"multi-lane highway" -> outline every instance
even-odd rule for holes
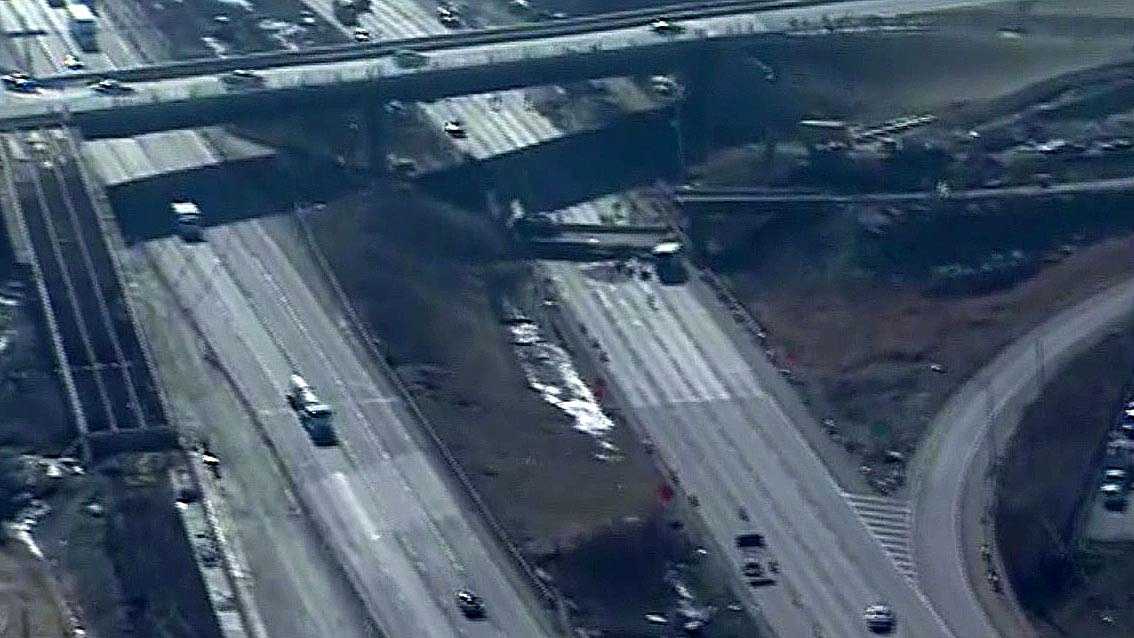
[[[282,250],[255,220],[208,230],[206,242],[190,246],[172,238],[152,242],[146,250],[258,417],[263,433],[293,484],[296,494],[373,618],[388,635],[451,636],[544,635],[543,618],[529,606],[529,598],[496,550],[488,545],[442,475],[411,430],[417,426],[391,385],[366,364],[348,342],[341,324],[327,314]],[[283,400],[287,375],[299,369],[337,410],[335,420],[341,444],[324,449],[313,445]],[[491,605],[488,619],[470,622],[455,606],[452,594],[464,586],[480,592]]]
[[[70,32],[66,10],[62,7],[51,7],[43,0],[7,0],[0,3],[0,28],[7,36],[2,38],[3,45],[0,49],[0,67],[20,69],[37,76],[67,75],[73,73],[64,67],[64,59],[69,55],[76,57],[83,63],[82,72],[101,72],[132,63],[134,59],[123,40],[114,31],[106,30],[99,36],[100,50],[85,52],[78,46]]]
[[[480,523],[454,494],[458,491],[413,434],[418,427],[390,385],[359,358],[340,330],[341,324],[323,312],[281,251],[254,221],[242,226],[209,230],[210,245],[188,246],[169,238],[140,249],[165,281],[167,294],[195,323],[212,365],[224,371],[243,403],[226,407],[251,413],[227,414],[220,393],[209,392],[216,405],[196,406],[182,391],[200,392],[166,368],[161,376],[173,384],[173,401],[185,415],[213,419],[198,431],[221,441],[228,458],[282,471],[234,470],[228,487],[245,510],[235,516],[256,583],[256,598],[275,635],[367,635],[353,601],[360,600],[370,621],[390,635],[451,636],[544,635],[544,617]],[[118,382],[117,377],[145,369],[137,361],[106,358],[120,349],[107,317],[124,317],[120,309],[90,306],[76,316],[101,331],[67,330],[76,357],[93,348],[99,365],[78,368],[75,373],[108,382],[80,390],[86,401],[93,401],[89,426],[99,429],[151,422],[147,402],[113,395],[152,387]],[[341,446],[315,449],[282,399],[282,385],[293,367],[301,369],[337,407]],[[39,143],[52,148],[60,141],[46,138],[32,145],[24,134],[10,148],[41,181],[20,180],[19,196],[30,203],[63,196],[33,189],[73,188],[64,178],[77,171],[77,152],[42,154]],[[462,617],[452,596],[462,586],[484,594],[489,606],[489,619],[475,623]],[[73,235],[73,224],[95,224],[96,214],[62,199],[51,210]],[[63,273],[49,278],[61,286],[83,274],[90,257],[82,253],[47,263]],[[316,551],[306,556],[266,550],[255,541],[255,529],[265,533],[279,550]],[[323,554],[330,554],[349,582],[346,592],[327,571]],[[161,356],[164,365],[208,374],[209,364],[195,365]],[[98,287],[78,291],[81,303],[106,305]],[[248,437],[215,431],[231,425],[255,425],[257,433]],[[315,530],[292,519],[291,508],[305,508]],[[286,484],[260,488],[275,477]],[[146,332],[170,332],[163,326]],[[289,600],[296,609],[280,609]],[[201,357],[193,346],[186,354]]]
[[[1100,341],[1108,333],[1128,324],[1134,316],[1134,279],[1104,291],[1074,307],[1056,315],[1012,344],[954,394],[931,424],[928,437],[912,467],[914,502],[914,545],[920,585],[957,636],[1027,635],[1026,622],[1007,605],[999,606],[991,619],[973,589],[987,587],[980,574],[970,574],[968,566],[980,563],[977,554],[983,539],[979,521],[988,500],[985,477],[994,458],[1003,453],[1026,405],[1039,393],[1047,374],[1054,374],[1062,364]]]
[[[766,369],[750,365],[715,322],[729,313],[697,281],[674,289],[635,279],[614,283],[590,277],[585,266],[549,263],[543,266],[557,282],[557,290],[572,320],[564,323],[584,326],[583,344],[596,338],[608,357],[612,381],[687,490],[696,496],[708,526],[721,547],[731,547],[733,534],[754,528],[765,533],[782,568],[781,585],[750,594],[746,602],[760,613],[780,636],[847,636],[867,633],[861,617],[864,606],[881,599],[895,605],[901,636],[950,635],[948,630],[907,578],[911,568],[904,560],[900,567],[862,521],[868,517],[884,528],[904,526],[905,508],[864,495],[844,495],[766,388]],[[496,100],[490,96],[459,97],[425,107],[436,122],[460,118],[469,130],[469,140],[454,142],[486,155],[508,152],[558,134],[555,127],[513,94]],[[615,214],[612,201],[579,205],[556,216],[562,222],[594,223]],[[425,34],[437,28],[433,17],[408,2],[400,2],[406,26],[397,35]],[[747,591],[747,586],[736,577],[737,591]],[[730,558],[739,576],[739,556]],[[741,507],[750,522],[740,520]]]
[[[412,437],[413,421],[380,375],[373,374],[259,222],[209,230],[207,243],[188,247],[171,238],[144,248],[258,418],[258,425],[371,615],[393,635],[539,635],[543,628],[496,552],[462,516],[462,509]],[[698,281],[675,289],[637,280],[612,282],[590,277],[585,266],[549,264],[566,308],[609,355],[612,381],[686,489],[697,496],[707,525],[721,547],[730,547],[732,534],[754,527],[766,535],[782,570],[777,586],[750,593],[748,600],[781,635],[845,636],[866,633],[860,615],[865,605],[883,598],[897,609],[900,635],[930,636],[950,633],[867,529],[776,401],[765,390],[763,372],[746,361],[715,322],[726,313]],[[499,104],[475,98],[432,107],[435,120],[462,114],[486,153],[536,143],[555,131],[548,122],[517,104]],[[281,402],[283,378],[298,366],[340,407],[341,448],[315,449]],[[469,624],[451,604],[452,589],[469,585],[488,595],[493,612],[488,622]],[[878,14],[978,4],[931,0],[915,3],[878,0],[840,5]],[[178,99],[193,99],[229,91],[212,77],[172,80]],[[793,17],[819,18],[821,9],[774,12],[744,24],[755,30],[777,28]],[[156,96],[144,85],[134,98],[75,97],[104,109]],[[19,107],[81,95],[80,89],[66,89],[55,96],[27,96],[7,102]],[[387,60],[358,63],[358,74],[400,72]],[[638,26],[622,45],[637,38],[660,40]],[[405,10],[401,24],[411,25],[426,12]],[[288,71],[266,71],[268,86],[281,82]],[[580,207],[579,218],[600,217],[594,207]]]
[[[945,636],[949,632],[859,519],[827,471],[776,400],[764,388],[765,382],[716,322],[727,313],[698,281],[671,287],[633,277],[613,282],[572,264],[546,264],[567,311],[607,355],[610,377],[639,425],[644,429],[688,493],[698,497],[699,509],[718,545],[728,549],[735,534],[751,530],[763,533],[780,568],[777,586],[748,591],[749,601],[780,636],[850,636],[867,634],[861,615],[866,605],[883,599],[892,605],[900,619],[899,636]],[[739,592],[748,590],[739,580],[741,557],[730,555]]]
[[[7,127],[40,125],[65,114],[79,125],[106,127],[113,134],[125,135],[158,127],[192,126],[230,119],[252,108],[272,108],[275,112],[310,101],[317,95],[322,106],[334,100],[356,104],[365,91],[377,90],[387,98],[428,99],[573,79],[666,70],[700,49],[738,38],[790,30],[798,19],[817,21],[826,15],[895,15],[988,3],[993,0],[860,0],[833,4],[809,3],[793,8],[759,9],[685,20],[685,32],[658,34],[642,23],[606,28],[600,23],[583,30],[519,40],[505,36],[488,43],[459,41],[457,45],[429,51],[426,65],[398,65],[396,53],[382,49],[360,58],[331,61],[302,62],[262,69],[263,83],[253,89],[235,89],[218,78],[217,71],[243,62],[194,62],[173,77],[135,82],[131,94],[99,95],[84,87],[64,85],[9,101],[0,124]],[[165,68],[156,71],[118,72],[128,79],[170,75],[171,71]]]

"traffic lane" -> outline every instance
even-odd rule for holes
[[[1126,321],[1134,307],[1134,280],[1116,286],[1073,308],[1061,312],[1008,347],[955,394],[930,425],[930,435],[914,463],[915,487],[914,548],[919,568],[919,583],[957,635],[983,635],[970,632],[993,632],[986,610],[976,597],[964,560],[965,544],[961,510],[966,482],[983,477],[992,460],[986,392],[991,390],[993,421],[1008,429],[997,434],[997,438],[1007,442],[1018,423],[1019,412],[1038,391],[1041,374],[1058,369],[1059,365]]]
[[[437,546],[460,560],[450,557],[454,565],[463,566],[462,579],[455,586],[472,586],[492,597],[496,617],[502,619],[505,630],[535,635],[547,632],[541,625],[542,612],[533,613],[519,590],[527,584],[517,582],[505,557],[492,550],[496,539],[485,530],[478,535],[466,517],[477,517],[477,513],[464,511],[455,497],[462,488],[444,481],[430,454],[424,452],[409,429],[420,426],[385,375],[366,366],[352,346],[350,330],[343,322],[332,321],[280,246],[263,231],[259,221],[236,227],[249,248],[246,255],[254,255],[271,263],[272,277],[297,302],[287,304],[298,327],[324,350],[335,365],[331,369],[339,375],[331,381],[344,390],[343,398],[356,405],[365,416],[361,421],[370,430],[362,432],[378,443],[368,449],[388,451],[393,463],[415,489],[424,508],[417,510],[429,515],[419,520],[425,524],[435,523],[439,537]]]
[[[925,618],[924,605],[912,595],[907,583],[891,568],[880,547],[874,543],[837,492],[817,507],[798,501],[790,502],[796,495],[805,494],[814,503],[815,497],[808,488],[821,473],[801,481],[788,473],[779,456],[749,458],[752,452],[804,445],[800,439],[782,441],[754,440],[753,432],[794,435],[779,409],[760,393],[754,400],[724,401],[707,396],[706,391],[715,388],[720,397],[722,378],[729,386],[724,396],[750,394],[755,386],[750,374],[742,377],[717,370],[698,352],[691,349],[694,342],[675,314],[667,316],[663,307],[651,307],[639,294],[634,306],[624,305],[635,296],[628,287],[615,303],[600,291],[577,291],[572,297],[585,299],[590,294],[603,301],[580,311],[585,317],[621,317],[610,324],[641,328],[636,334],[619,333],[609,337],[596,333],[601,343],[615,345],[611,363],[646,379],[638,383],[631,381],[640,398],[670,403],[642,420],[647,423],[663,424],[675,422],[681,433],[696,433],[696,437],[710,440],[710,453],[693,451],[694,462],[684,464],[695,468],[703,464],[715,466],[734,457],[744,465],[731,467],[726,475],[716,477],[716,483],[730,482],[732,475],[760,476],[765,473],[773,479],[775,489],[762,488],[772,505],[785,498],[791,503],[788,509],[803,512],[827,511],[832,508],[845,516],[836,517],[831,532],[818,518],[795,515],[807,521],[799,527],[805,530],[824,529],[820,536],[809,538],[811,556],[819,548],[837,546],[846,534],[861,536],[861,545],[843,543],[840,551],[832,553],[843,572],[825,577],[829,591],[853,587],[862,564],[882,566],[882,578],[868,585],[859,580],[857,601],[842,601],[841,616],[859,619],[863,607],[881,597],[891,598],[900,615],[908,607],[911,627],[925,624],[930,628],[919,635],[932,635],[935,624],[933,618]],[[638,283],[639,291],[648,295],[684,293],[682,288],[653,289]],[[699,402],[706,411],[675,420],[671,415]],[[654,350],[641,357],[627,353],[627,348],[653,343]],[[760,485],[747,485],[733,489],[739,494],[751,494],[761,489]],[[666,343],[651,335],[678,332]],[[667,378],[657,370],[674,370],[681,379]],[[753,424],[778,423],[781,427],[753,428]],[[701,398],[689,395],[689,388],[700,388]],[[706,436],[715,430],[705,424],[717,423],[716,437]],[[796,530],[789,529],[785,538],[798,538]],[[820,498],[831,490],[818,490]],[[813,590],[817,601],[823,595]],[[728,343],[709,338],[712,343]]]
[[[784,494],[788,511],[798,511],[804,518],[815,516],[814,524],[832,531],[844,571],[844,584],[851,584],[860,576],[867,580],[858,582],[861,608],[883,597],[914,627],[917,635],[943,634],[945,629],[928,605],[898,570],[851,509],[821,461],[775,400],[762,391],[748,400],[718,403],[726,414],[735,407],[735,418],[722,418],[721,441],[743,458],[751,476],[761,476],[775,469],[769,479],[778,474],[776,495]],[[639,316],[643,316],[656,334],[676,333],[668,347],[681,361],[705,368],[722,381],[730,394],[741,396],[759,383],[751,368],[742,362],[729,340],[711,318],[695,319],[698,308],[706,312],[687,286],[668,286],[637,280],[631,285],[638,291],[625,295]],[[730,362],[740,367],[729,370],[719,367]],[[642,299],[657,299],[652,306]],[[862,602],[862,595],[874,597]]]
[[[386,576],[388,585],[398,587],[400,593],[397,597],[405,609],[395,611],[420,618],[448,618],[454,625],[459,621],[451,611],[453,605],[445,605],[430,589],[418,566],[421,557],[406,552],[403,538],[388,511],[383,514],[371,501],[372,487],[365,483],[366,473],[360,473],[350,461],[350,447],[343,443],[340,450],[332,449],[320,450],[318,454],[334,465],[321,474],[317,480],[323,483],[329,473],[332,482],[325,489],[339,497],[331,502],[346,507],[346,512],[331,512],[331,516],[355,522],[348,529],[356,530],[356,534],[346,535],[336,544],[349,567],[355,569],[361,582],[370,583],[366,572],[375,566],[356,567],[357,563],[372,552],[386,556],[378,563],[387,565],[394,576]],[[283,344],[295,346],[308,345],[298,339],[287,340],[278,327],[265,320],[265,314],[257,311],[265,304],[275,308],[280,302],[279,296],[266,300],[259,295],[266,291],[261,287],[240,287],[207,242],[188,250],[201,267],[216,265],[211,272],[212,284],[220,291],[223,299],[248,302],[248,325],[262,324],[260,344],[252,353],[266,371],[271,393],[281,402],[286,390],[283,382],[294,368],[294,353],[303,348],[293,347],[285,352]],[[288,432],[299,450],[312,450],[312,444],[293,414],[287,414]],[[219,228],[207,231],[209,240],[216,244],[224,243],[227,229]],[[386,483],[393,493],[402,486]],[[377,526],[371,518],[370,511],[382,523]],[[372,591],[370,596],[383,595],[381,591]],[[259,283],[252,279],[244,285]],[[368,540],[359,543],[359,536]],[[369,543],[371,550],[363,549]],[[345,479],[349,472],[352,480]]]
[[[313,520],[379,625],[391,635],[455,636],[442,610],[427,607],[428,596],[412,577],[413,573],[391,534],[384,534],[358,505],[356,491],[343,479],[351,469],[337,449],[315,450],[290,411],[281,427],[266,429],[266,433]],[[195,274],[200,271],[175,252],[180,248],[206,256],[209,263],[216,262],[206,245],[153,247],[163,270],[176,285],[182,298],[196,301],[193,314],[243,394],[260,411],[277,412],[283,389],[272,384],[271,377],[287,369],[287,362],[266,334],[255,339],[257,323],[249,308],[241,306],[239,293],[224,283],[223,271],[212,270],[208,282]],[[274,367],[264,361],[274,357]]]
[[[739,574],[739,557],[731,553],[734,535],[740,531],[750,531],[750,526],[739,521],[738,511],[741,506],[747,507],[745,489],[737,487],[712,470],[718,467],[718,460],[709,458],[696,442],[681,435],[682,431],[694,426],[676,416],[674,408],[682,403],[693,403],[692,398],[682,396],[644,371],[665,368],[664,363],[645,359],[637,353],[624,335],[612,334],[611,326],[597,326],[591,320],[589,332],[604,344],[614,368],[616,387],[632,386],[641,395],[651,395],[650,405],[639,403],[632,407],[672,469],[689,492],[701,502],[700,508],[712,513],[706,516],[718,545],[729,552],[735,574]],[[837,611],[833,596],[812,579],[800,583],[808,591],[802,596],[797,586],[767,588],[751,593],[744,582],[740,582],[737,590],[754,609],[760,609],[765,618],[783,635],[809,635],[814,626],[826,627],[826,632],[842,635],[831,623],[839,623],[845,615]],[[606,312],[599,303],[589,300],[589,294],[581,289],[570,290],[579,283],[568,278],[565,283],[569,296],[581,301],[574,316],[602,317]],[[775,545],[795,550],[784,542],[785,532],[765,519],[762,532],[771,531]],[[786,571],[805,574],[800,556],[788,556]]]
[[[474,588],[492,602],[493,611],[488,620],[476,623],[466,630],[473,634],[540,630],[515,592],[479,543],[468,542],[474,532],[463,522],[459,508],[404,428],[410,417],[399,404],[369,382],[370,377],[335,326],[324,313],[284,254],[255,222],[243,222],[209,237],[265,324],[283,342],[296,346],[289,354],[303,372],[336,407],[340,438],[377,500],[373,508],[396,527],[398,542],[403,545],[424,579],[433,584],[433,596],[438,605],[447,608],[455,623],[466,622],[453,603],[453,591],[465,587]]]
[[[126,264],[135,273],[137,285],[145,287],[139,298],[149,318],[141,323],[152,343],[158,372],[179,420],[198,423],[211,451],[222,459],[221,484],[248,573],[253,577],[256,605],[270,635],[283,638],[304,638],[310,636],[340,636],[344,638],[367,638],[367,620],[358,600],[345,581],[338,565],[332,561],[311,525],[301,516],[278,466],[266,447],[254,418],[273,418],[272,414],[250,415],[231,388],[215,369],[205,364],[198,337],[165,288],[151,284],[152,277],[140,274],[148,268]],[[127,260],[144,259],[139,248],[125,256]]]
[[[630,348],[637,346],[638,370],[647,371],[646,360],[655,363],[652,372],[643,372],[647,383],[663,391],[662,405],[638,409],[646,422],[675,428],[670,437],[690,455],[685,467],[710,468],[708,480],[699,487],[711,493],[723,491],[733,499],[732,515],[719,522],[734,531],[719,540],[727,545],[732,535],[749,526],[741,520],[740,509],[763,531],[785,557],[782,581],[796,606],[810,611],[811,622],[833,635],[845,635],[859,629],[857,618],[862,610],[846,596],[846,589],[859,589],[861,598],[870,598],[865,586],[848,566],[838,564],[843,556],[827,549],[837,538],[829,534],[814,520],[795,521],[784,511],[783,500],[794,486],[786,479],[776,486],[778,458],[764,459],[759,478],[727,431],[731,421],[745,421],[750,417],[742,412],[747,401],[731,401],[698,395],[696,386],[710,383],[714,373],[706,366],[696,367],[696,353],[678,352],[659,338],[673,328],[651,325],[637,309],[606,300],[606,295],[597,294],[607,302],[616,304],[605,308],[608,317],[638,317],[627,324],[636,328],[614,335]],[[808,558],[820,554],[828,556],[828,563],[816,564]],[[790,508],[803,513],[802,504],[792,503]],[[704,380],[699,383],[691,380],[696,373]]]
[[[358,436],[368,444],[354,447],[361,455],[368,449],[381,453],[386,464],[359,463],[364,469],[389,468],[391,477],[413,486],[416,502],[404,502],[397,510],[414,515],[405,521],[412,531],[406,537],[419,555],[445,561],[429,567],[427,571],[449,585],[438,592],[443,602],[453,609],[452,595],[456,588],[472,587],[492,602],[493,614],[488,622],[477,623],[476,630],[488,630],[495,624],[498,630],[536,635],[544,632],[505,575],[481,542],[468,542],[477,537],[464,520],[461,510],[429,459],[418,447],[405,428],[417,424],[385,379],[381,389],[340,332],[344,329],[330,320],[280,247],[255,223],[239,224],[234,230],[246,244],[243,262],[249,271],[256,267],[249,260],[253,255],[270,263],[271,273],[260,273],[273,281],[278,295],[292,300],[279,306],[289,309],[293,327],[312,343],[318,343],[325,365],[321,370],[333,373],[323,381],[357,417]]]

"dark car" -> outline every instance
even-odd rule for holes
[[[6,88],[15,92],[30,93],[36,92],[39,89],[40,83],[23,72],[17,71],[13,71],[0,76],[0,80]]]
[[[483,600],[472,592],[466,589],[463,589],[456,592],[455,596],[458,607],[464,616],[471,619],[480,619],[486,617],[486,609]]]

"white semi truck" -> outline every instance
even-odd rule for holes
[[[331,421],[333,411],[330,406],[319,399],[311,385],[299,373],[291,373],[289,380],[289,385],[286,397],[288,404],[297,414],[302,425],[314,442],[318,445],[333,445],[336,441],[336,436]]]

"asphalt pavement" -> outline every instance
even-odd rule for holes
[[[988,608],[977,597],[987,586],[983,580],[974,581],[969,571],[980,540],[980,515],[990,497],[983,485],[993,459],[1000,455],[1019,422],[1022,411],[1037,395],[1047,378],[1077,354],[1091,347],[1111,332],[1128,325],[1134,315],[1134,280],[1129,280],[1054,316],[1006,349],[954,394],[931,424],[928,437],[912,464],[914,504],[914,547],[920,586],[956,636],[1029,635],[1031,631],[1010,599],[1004,599]]]

